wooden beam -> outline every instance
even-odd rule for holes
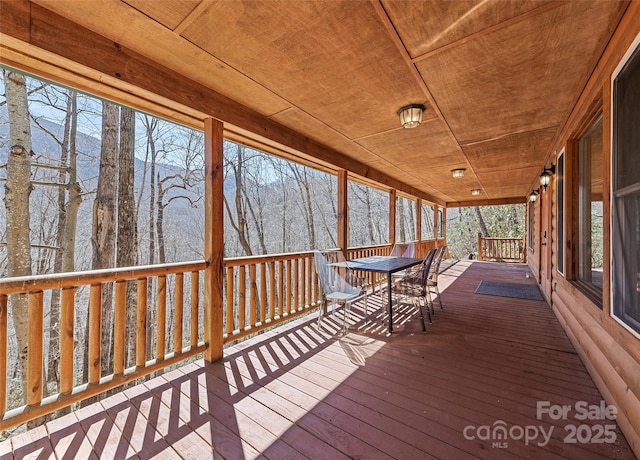
[[[389,243],[393,245],[396,241],[396,217],[397,209],[396,211],[397,201],[397,193],[395,189],[392,189],[389,193]]]
[[[223,357],[223,315],[224,299],[223,295],[224,269],[224,213],[222,196],[224,192],[223,187],[223,124],[219,121],[209,118],[205,122],[205,202],[204,256],[207,263],[204,279],[204,307],[205,311],[204,328],[204,340],[208,346],[205,352],[205,359],[209,362],[213,362]]]
[[[418,242],[422,241],[422,200],[417,198],[416,203],[416,239]]]
[[[338,172],[337,197],[337,206],[338,210],[337,223],[337,232],[338,246],[344,253],[346,258],[346,253],[348,246],[348,174],[346,170],[342,170]]]
[[[512,197],[493,199],[470,200],[462,201],[446,202],[446,208],[464,207],[479,206],[491,206],[495,205],[516,204],[526,204],[526,197],[524,196],[522,197]]]
[[[268,117],[242,105],[219,93],[81,26],[38,5],[29,3],[28,14],[24,2],[2,2],[2,32],[0,36],[0,63],[55,81],[104,98],[201,129],[195,121],[211,117],[223,121],[225,130],[238,138],[258,139],[268,145],[276,146],[286,152],[296,152],[303,158],[311,157],[340,169],[345,169],[358,176],[405,192],[417,198],[436,203],[442,202],[433,196],[404,183],[278,123]]]

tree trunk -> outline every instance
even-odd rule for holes
[[[101,151],[99,175],[95,201],[93,209],[93,232],[92,236],[93,256],[92,269],[98,269],[113,268],[115,260],[115,229],[116,217],[115,213],[116,195],[116,163],[118,144],[118,107],[108,102],[103,102]],[[104,375],[112,372],[113,366],[112,358],[113,354],[113,310],[112,306],[113,294],[112,286],[104,286],[102,300],[102,313],[101,368]]]
[[[67,111],[64,123],[64,134],[60,148],[60,168],[58,172],[58,183],[62,185],[58,189],[58,218],[56,236],[56,245],[59,249],[55,253],[53,268],[54,273],[61,273],[67,271],[73,271],[73,259],[75,240],[75,225],[67,224],[67,214],[75,211],[76,216],[80,197],[76,190],[75,199],[71,199],[76,184],[75,157],[72,166],[71,152],[75,147],[75,139],[77,118],[76,101],[76,91],[69,90],[67,94]],[[49,385],[55,385],[55,392],[59,391],[58,369],[60,358],[60,290],[55,288],[51,294],[51,298],[49,318],[49,357],[47,371],[47,381]],[[69,193],[69,201],[67,201],[67,193]],[[71,263],[69,268],[69,258]]]
[[[5,186],[6,224],[8,277],[32,275],[30,237],[30,217],[29,198],[32,188],[30,177],[32,141],[25,77],[18,73],[4,71],[4,79],[9,121],[10,149],[7,162],[7,178]],[[26,386],[29,324],[28,295],[21,294],[11,296],[11,309],[18,350],[18,359],[21,371],[22,394],[26,395]]]
[[[399,234],[399,238],[400,239],[396,238],[396,242],[407,242],[406,231],[405,219],[404,206],[404,199],[397,199],[397,217],[396,222],[399,223],[399,228],[397,229]]]
[[[118,160],[118,211],[116,266],[121,267],[128,267],[137,265],[138,241],[137,216],[134,194],[135,178],[134,174],[135,122],[135,112],[128,108],[122,107],[120,125],[120,152]],[[125,368],[135,364],[135,351],[137,330],[136,325],[136,285],[135,281],[128,281],[126,289],[126,351]]]
[[[490,235],[485,223],[483,216],[482,216],[480,208],[478,206],[474,206],[474,211],[478,225],[479,225],[480,231],[483,237],[485,238],[490,237]]]

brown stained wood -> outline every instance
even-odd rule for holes
[[[27,405],[39,404],[42,399],[42,388],[43,382],[42,373],[44,360],[43,359],[44,331],[43,327],[44,313],[44,293],[41,291],[29,294],[29,352],[27,355],[27,393],[26,395]]]
[[[135,280],[146,277],[152,277],[180,272],[204,270],[208,265],[205,261],[162,264],[150,266],[131,267],[66,273],[7,278],[0,280],[0,286],[5,294],[18,293],[59,288],[68,288],[86,285],[131,280]]]
[[[167,288],[167,281],[165,276],[159,276],[157,284],[157,301],[156,324],[156,345],[155,356],[156,360],[163,360],[165,355],[166,327]]]
[[[102,284],[91,284],[90,289],[88,320],[89,324],[88,329],[89,333],[88,342],[88,361],[87,365],[88,371],[88,382],[93,385],[99,381],[101,374],[101,342],[102,320]]]
[[[278,287],[277,294],[277,301],[276,316],[282,317],[284,313],[285,303],[285,299],[284,280],[285,276],[284,261],[280,260],[277,265],[277,283]]]
[[[206,6],[208,2],[202,2],[200,0],[184,0],[168,2],[163,2],[144,0],[126,0],[127,3],[163,25],[175,31],[175,28],[180,25],[190,16],[193,11],[198,9],[198,5],[202,3]]]
[[[226,327],[225,329],[227,334],[231,334],[234,329],[234,307],[235,303],[234,296],[234,271],[233,267],[227,267],[226,272]]]
[[[389,194],[389,242],[393,245],[396,241],[396,214],[397,198],[397,194],[396,190],[391,190]]]
[[[250,282],[249,303],[250,322],[249,326],[252,328],[255,327],[257,320],[257,292],[256,269],[256,265],[249,265],[249,284]]]
[[[191,272],[191,290],[190,313],[190,344],[192,348],[196,347],[198,344],[198,326],[199,322],[198,318],[199,304],[199,272]]]
[[[75,343],[74,339],[75,321],[75,288],[66,288],[61,290],[60,327],[60,393],[67,394],[71,392],[74,384],[74,347]]]
[[[119,281],[115,283],[115,300],[114,323],[114,353],[113,357],[115,374],[121,374],[124,372],[125,366],[126,317],[126,299],[127,281]]]
[[[276,266],[274,262],[268,262],[269,280],[269,319],[272,320],[275,318],[276,314],[276,271]]]
[[[80,420],[68,419],[68,431],[91,443],[97,455],[110,452],[95,433],[95,427],[107,427],[114,444],[146,457],[168,453],[167,446],[184,458],[207,449],[232,458],[249,453],[252,457],[315,456],[321,451],[332,458],[522,458],[634,459],[633,452],[617,426],[615,443],[564,443],[567,424],[596,426],[601,420],[577,420],[573,411],[565,421],[536,417],[537,401],[574,405],[578,400],[597,405],[603,398],[546,302],[473,294],[480,280],[525,282],[523,265],[462,261],[447,268],[439,277],[446,310],[438,311],[426,334],[421,333],[417,313],[412,306],[400,303],[397,314],[407,319],[391,338],[377,321],[366,323],[356,315],[347,335],[340,335],[341,317],[327,317],[318,331],[314,316],[305,316],[226,349],[224,359],[211,364],[200,361],[179,368],[76,413]],[[491,440],[466,440],[463,434],[466,427],[488,425],[503,419],[508,426],[541,425],[552,430],[547,446],[511,439],[503,450],[491,445]],[[47,433],[64,433],[63,427],[50,425],[46,429],[16,441],[25,456],[46,444],[55,449],[59,438]],[[353,311],[361,313],[362,304],[356,303]]]
[[[287,314],[292,313],[292,302],[293,286],[292,261],[287,259],[286,264],[286,286],[283,288],[286,293],[286,304],[285,306]]]
[[[223,153],[223,123],[208,117],[204,122],[205,140],[205,171],[204,178],[205,184],[204,201],[205,205],[204,252],[205,259],[208,263],[204,276],[204,340],[208,347],[204,357],[209,363],[222,357],[223,340],[224,278],[224,214],[223,203],[220,197],[224,194]]]
[[[239,320],[238,329],[243,330],[246,328],[247,305],[246,298],[246,269],[244,265],[243,265],[238,268],[238,314]]]
[[[175,294],[174,317],[174,342],[173,347],[174,353],[178,353],[182,350],[183,346],[184,315],[184,273],[177,273],[175,276]]]
[[[264,324],[267,319],[267,284],[266,279],[267,275],[266,270],[266,263],[259,263],[260,271],[259,269],[260,276],[260,295],[259,299],[260,309],[260,321]]]
[[[338,170],[337,185],[337,246],[346,254],[347,248],[349,247],[348,242],[348,174],[346,170]]]
[[[136,366],[140,368],[145,366],[147,353],[146,345],[147,313],[147,294],[148,278],[142,278],[137,281],[137,299],[136,322],[137,329],[136,334]]]

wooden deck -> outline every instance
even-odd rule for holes
[[[397,458],[402,459],[453,458],[635,458],[618,427],[600,440],[615,437],[615,443],[595,442],[601,427],[616,423],[609,420],[577,420],[576,403],[600,404],[602,398],[546,302],[473,294],[481,279],[528,283],[525,266],[463,261],[447,269],[440,277],[444,310],[437,313],[426,334],[421,334],[417,312],[409,305],[399,305],[394,335],[389,336],[375,313],[364,323],[360,309],[354,307],[351,327],[346,335],[340,334],[342,314],[324,319],[322,332],[315,328],[315,317],[302,318],[226,350],[225,359],[210,366],[200,361],[170,372],[0,444],[0,458],[192,458],[202,460],[210,458],[242,459],[247,458]],[[538,401],[571,406],[566,418],[555,421],[546,416],[536,417]],[[575,444],[564,442],[571,431],[566,425],[578,427]],[[497,426],[507,427],[507,439],[491,434]],[[369,296],[369,306],[380,307],[380,297]],[[552,431],[548,442],[537,430]],[[531,439],[518,438],[528,432]]]

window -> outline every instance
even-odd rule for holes
[[[602,119],[601,114],[579,141],[578,152],[578,172],[579,172],[577,197],[578,201],[578,212],[577,229],[578,233],[577,276],[580,285],[593,300],[601,304],[602,300],[603,274],[603,166],[602,143],[603,138]]]
[[[564,151],[558,156],[557,165],[556,183],[557,185],[557,271],[561,274],[565,274],[565,267],[564,262],[565,250],[564,246],[565,242],[564,229],[565,228],[564,219]]]
[[[640,334],[640,134],[638,130],[640,123],[640,47],[636,45],[635,50],[623,66],[613,82],[613,100],[612,201],[612,315],[635,332]]]

